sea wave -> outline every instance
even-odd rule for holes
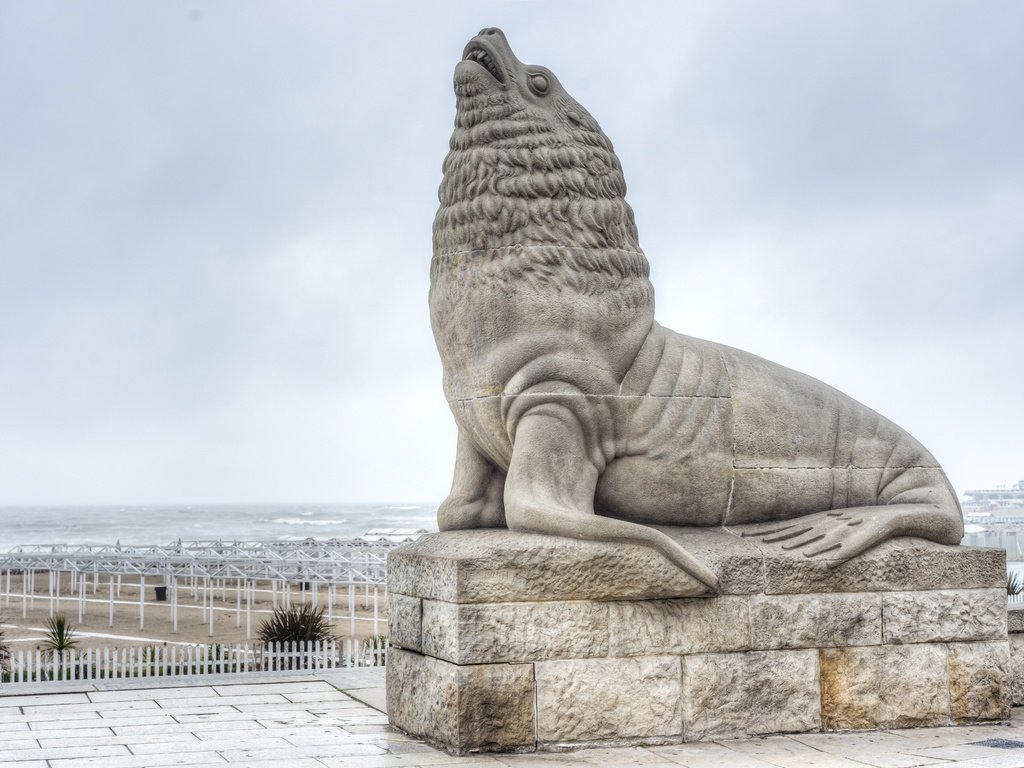
[[[348,521],[344,519],[320,520],[316,520],[287,517],[274,518],[268,522],[283,525],[305,525],[318,526],[345,525]]]
[[[134,545],[163,545],[180,540],[273,540],[359,536],[374,528],[424,528],[436,531],[436,504],[390,503],[366,503],[224,504],[214,505],[180,504],[125,506],[0,506],[0,554],[20,545],[85,544],[103,545],[117,542]]]

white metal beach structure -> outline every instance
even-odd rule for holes
[[[127,579],[139,586],[139,625],[145,628],[146,586],[165,587],[173,630],[177,633],[178,611],[184,607],[201,610],[214,635],[214,611],[231,609],[214,607],[214,596],[219,592],[222,604],[234,597],[237,627],[244,613],[248,638],[252,630],[252,609],[258,584],[270,592],[273,607],[290,605],[296,588],[315,604],[325,602],[329,620],[348,617],[351,635],[356,632],[356,592],[361,589],[364,605],[373,600],[373,635],[379,634],[381,600],[386,594],[386,552],[421,533],[421,531],[375,531],[373,537],[348,539],[285,541],[179,541],[169,545],[22,545],[0,554],[0,585],[5,606],[10,606],[12,598],[20,601],[23,618],[38,599],[48,599],[50,616],[59,611],[61,600],[76,600],[80,623],[90,603],[99,602],[100,581],[107,581],[109,624],[113,625],[113,607]],[[347,592],[347,616],[335,616],[338,594]],[[199,605],[182,606],[179,594],[183,587]],[[22,575],[20,594],[11,593],[11,574]],[[48,585],[45,598],[36,594],[37,580],[45,577]],[[61,595],[63,573],[66,592]]]

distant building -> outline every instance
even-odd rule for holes
[[[962,504],[965,514],[965,534],[962,544],[973,546],[1000,547],[1007,551],[1008,560],[1024,562],[1024,479],[1012,485],[991,489],[965,490]]]
[[[964,506],[973,508],[996,507],[1024,507],[1024,479],[1013,485],[991,489],[968,490],[963,493],[966,498]]]

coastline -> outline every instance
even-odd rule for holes
[[[355,538],[372,543],[374,530],[436,530],[436,503],[372,502],[366,503],[312,503],[1,506],[0,511],[8,522],[0,533],[0,563],[7,557],[7,570],[0,568],[0,630],[11,650],[35,650],[45,635],[46,622],[52,613],[62,613],[77,633],[80,648],[237,643],[255,639],[261,622],[286,600],[281,589],[291,580],[290,601],[323,604],[338,637],[366,638],[387,633],[387,602],[383,574],[371,575],[356,561],[347,562],[333,555],[332,544],[344,547]],[[156,600],[155,587],[177,585],[177,599]],[[31,576],[32,593],[23,608],[22,569]],[[40,566],[16,556],[14,552],[36,552]],[[237,552],[240,539],[242,549],[264,545],[270,553]],[[303,576],[304,568],[320,569],[320,576]],[[143,577],[145,599],[139,603],[139,577]],[[265,571],[257,566],[262,560],[270,565]],[[354,581],[350,610],[349,581]],[[293,558],[290,549],[303,550]],[[311,558],[309,545],[318,550]]]
[[[310,602],[323,607],[338,637],[366,638],[387,633],[387,601],[385,588],[359,587],[352,589],[351,612],[348,589],[329,590],[322,585],[304,591],[294,584],[287,595],[269,581],[256,581],[250,602],[228,582],[210,589],[180,587],[177,608],[177,632],[174,626],[171,601],[157,601],[153,580],[143,588],[144,599],[140,601],[140,583],[121,579],[120,589],[111,589],[107,581],[86,583],[83,597],[71,594],[70,574],[62,572],[59,595],[51,598],[46,578],[37,578],[34,591],[24,600],[22,574],[12,573],[8,592],[6,579],[0,586],[0,627],[11,650],[34,650],[45,638],[47,620],[51,614],[62,613],[74,629],[80,648],[123,647],[158,644],[181,645],[232,644],[255,640],[261,622],[271,616],[275,604]]]

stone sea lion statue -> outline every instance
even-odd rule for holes
[[[618,158],[594,118],[569,95],[547,68],[520,63],[500,30],[487,28],[469,42],[453,76],[458,110],[434,220],[430,297],[431,320],[444,371],[444,390],[459,428],[453,490],[437,511],[440,530],[497,527],[583,539],[645,543],[713,590],[718,586],[715,574],[667,535],[651,526],[737,526],[746,535],[840,563],[889,538],[908,535],[956,545],[963,536],[962,514],[954,492],[936,460],[912,437],[890,421],[822,382],[745,352],[671,331],[654,321],[654,295]]]

